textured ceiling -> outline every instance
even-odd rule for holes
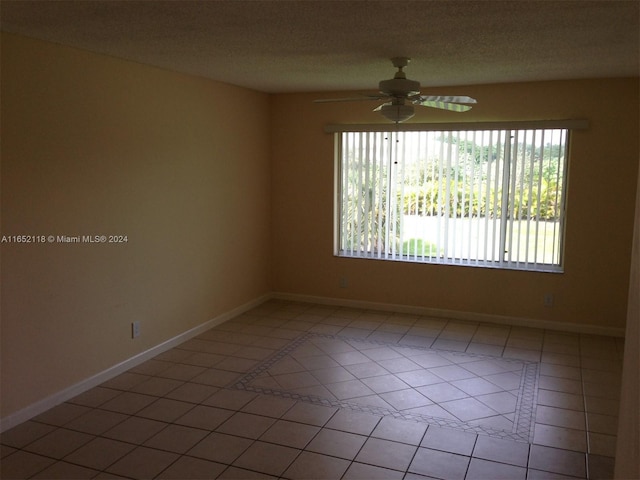
[[[561,79],[639,76],[640,41],[638,1],[552,1],[476,1],[472,0],[448,1],[289,1],[283,0],[261,1],[116,1],[28,1],[2,0],[0,4],[2,30],[247,87],[266,92],[326,91],[375,89],[379,80],[392,77],[394,70],[388,58],[407,55],[413,59],[406,74],[426,86],[445,86]]]

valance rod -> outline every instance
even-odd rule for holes
[[[589,124],[588,120],[582,119],[566,119],[562,120],[543,120],[521,121],[482,122],[428,123],[384,124],[329,124],[324,127],[325,133],[352,132],[360,132],[364,131],[373,132],[381,132],[400,131],[404,132],[413,131],[457,131],[512,130],[543,129],[551,129],[560,128],[574,130],[584,130],[589,128]]]

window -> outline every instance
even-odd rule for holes
[[[568,130],[564,128],[504,129],[432,131],[345,131],[336,133],[337,149],[336,254],[342,256],[420,262],[485,266],[531,270],[561,271],[566,193],[567,149]]]

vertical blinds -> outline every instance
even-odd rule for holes
[[[345,256],[424,262],[447,263],[529,269],[561,270],[562,260],[568,129],[562,128],[516,130],[502,129],[459,131],[377,131],[336,133],[338,152],[337,254]]]

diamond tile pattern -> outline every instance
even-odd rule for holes
[[[239,389],[312,403],[416,421],[514,440],[529,441],[533,434],[532,426],[533,400],[538,372],[538,363],[470,353],[456,352],[350,337],[306,332],[242,377],[233,387]],[[422,413],[420,408],[436,403],[451,415],[447,419]],[[511,382],[504,381],[504,375],[511,375]],[[308,387],[316,387],[313,394]]]
[[[271,300],[23,423],[0,434],[2,479],[59,478],[120,478],[213,479],[217,478],[356,479],[594,478],[611,478],[613,473],[623,340],[619,339],[521,327],[459,321],[400,313]]]

